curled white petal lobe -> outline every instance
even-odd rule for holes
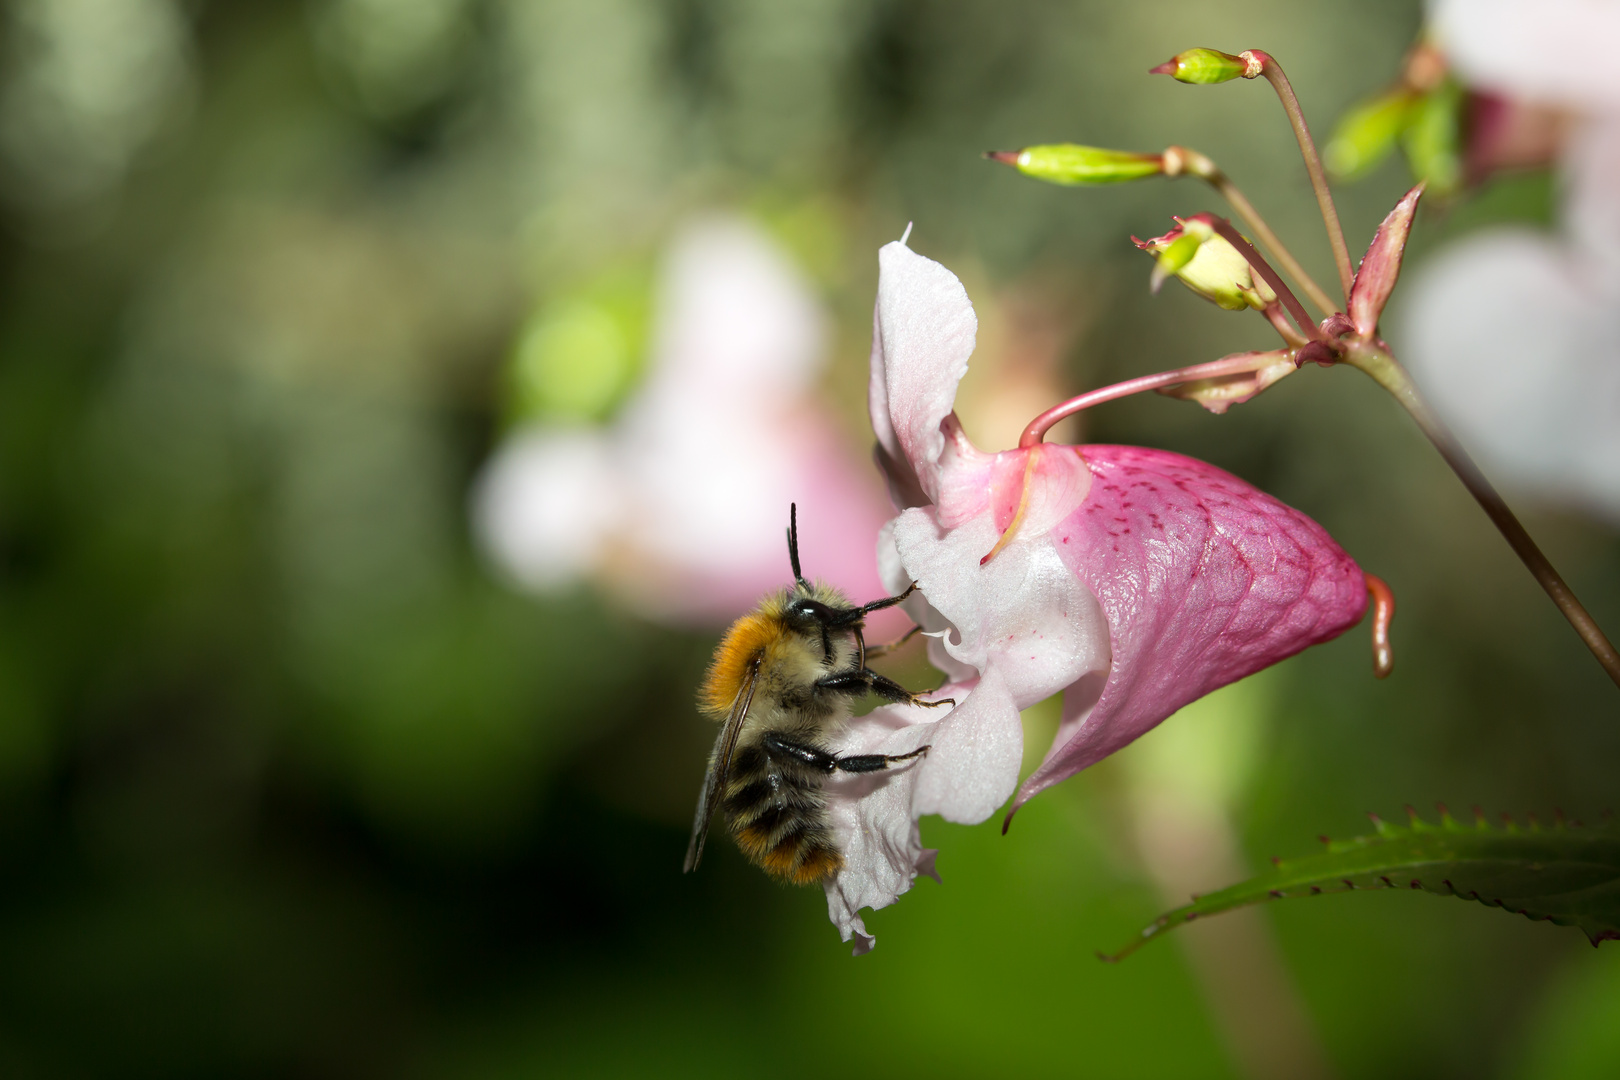
[[[884,246],[879,253],[880,274],[869,387],[869,409],[879,443],[894,465],[909,462],[929,499],[937,499],[935,468],[946,445],[939,425],[952,411],[957,386],[964,375],[976,341],[977,319],[962,283],[946,268],[897,242]]]

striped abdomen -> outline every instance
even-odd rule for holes
[[[837,872],[844,865],[828,827],[822,774],[798,761],[771,755],[759,741],[737,749],[721,805],[727,825],[745,856],[772,874],[798,884],[815,884]]]

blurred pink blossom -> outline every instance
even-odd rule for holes
[[[809,287],[784,255],[760,230],[736,218],[712,218],[690,225],[673,241],[662,275],[649,370],[633,397],[609,427],[537,425],[513,434],[489,463],[475,490],[473,514],[478,534],[494,561],[517,582],[537,590],[552,590],[590,574],[647,617],[679,624],[722,624],[744,612],[790,577],[781,538],[790,502],[800,505],[801,541],[806,569],[860,599],[875,598],[881,588],[872,553],[885,515],[880,488],[816,394],[826,342],[825,316]]]
[[[982,822],[1014,795],[1024,744],[1019,711],[1063,690],[1063,721],[1043,764],[1025,781],[1014,805],[1121,748],[1194,699],[1348,629],[1364,615],[1367,588],[1360,569],[1316,523],[1231,475],[1181,455],[1138,447],[1042,445],[998,453],[983,453],[967,439],[953,411],[956,390],[975,345],[977,321],[961,281],[940,265],[894,242],[882,248],[872,361],[870,409],[892,491],[902,511],[886,528],[879,558],[891,592],[915,579],[922,593],[907,604],[932,637],[929,654],[950,680],[940,692],[959,701],[948,713],[887,705],[853,728],[845,752],[898,754],[928,743],[929,753],[916,767],[833,785],[834,819],[848,865],[828,886],[831,917],[860,952],[871,945],[857,910],[889,904],[920,873],[933,873],[933,852],[922,849],[915,819],[926,813],[964,824]]]
[[[1404,352],[1423,390],[1441,414],[1496,475],[1527,490],[1585,507],[1620,523],[1620,340],[1612,330],[1620,316],[1620,68],[1606,61],[1600,43],[1620,39],[1620,6],[1588,0],[1442,0],[1432,5],[1433,36],[1462,80],[1521,109],[1540,109],[1544,126],[1565,115],[1547,146],[1556,150],[1562,193],[1557,233],[1520,227],[1483,230],[1445,249],[1422,266],[1404,297]]]

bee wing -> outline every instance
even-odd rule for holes
[[[718,737],[698,803],[683,872],[690,872],[698,866],[702,856],[709,825],[719,793],[724,789],[738,738],[752,703],[758,673],[763,657],[754,657]]]

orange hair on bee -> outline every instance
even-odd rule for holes
[[[812,885],[836,874],[845,865],[842,856],[824,843],[806,845],[800,835],[791,835],[772,845],[769,831],[751,827],[746,827],[733,833],[738,845],[747,857],[772,875],[796,885]]]
[[[699,693],[699,708],[712,718],[723,720],[728,714],[747,677],[750,665],[756,657],[761,656],[784,633],[781,612],[786,600],[779,596],[767,598],[758,611],[737,620],[724,635],[710,665]]]

